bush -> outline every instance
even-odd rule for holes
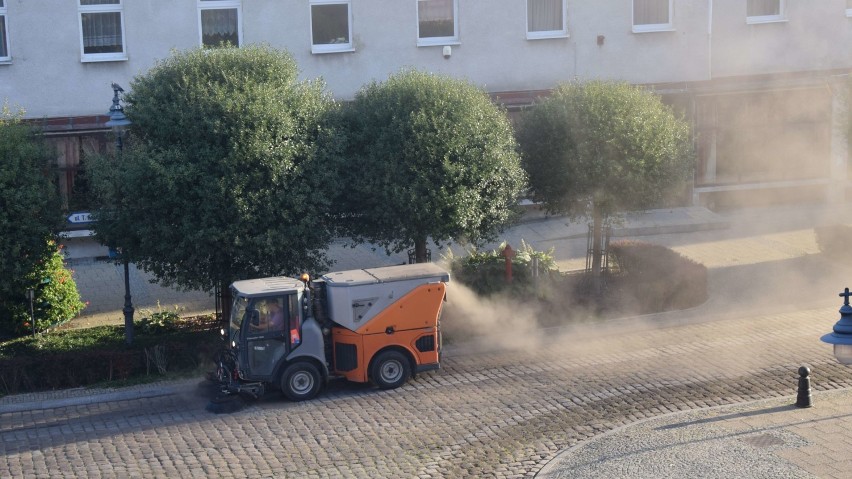
[[[179,314],[180,308],[176,305],[173,310],[164,310],[158,300],[157,311],[145,310],[141,310],[142,319],[134,322],[136,329],[144,333],[155,334],[173,331],[179,327],[179,323],[181,319]]]
[[[468,255],[463,257],[456,257],[450,252],[445,256],[455,280],[470,288],[479,295],[487,296],[502,292],[507,292],[514,295],[525,295],[536,292],[533,269],[533,260],[538,259],[538,270],[540,278],[549,278],[558,273],[558,269],[553,258],[553,250],[545,251],[536,251],[528,244],[522,241],[512,260],[513,283],[507,283],[505,279],[505,258],[502,253],[506,247],[506,242],[502,243],[497,249],[483,252],[471,249]]]
[[[49,246],[54,251],[44,262],[38,263],[22,284],[32,285],[34,291],[33,308],[32,312],[35,319],[35,331],[42,331],[70,320],[86,307],[81,300],[76,284],[72,277],[72,271],[65,267],[61,250],[51,241]],[[32,333],[33,328],[29,301],[24,290],[20,290],[17,295],[0,300],[0,328],[6,335],[19,336]]]
[[[105,326],[78,330],[52,331],[32,337],[23,337],[0,344],[0,394],[8,394],[84,386],[109,381],[143,378],[154,373],[190,371],[206,365],[221,346],[217,320],[212,316],[178,320],[169,332],[153,333],[138,332],[131,347],[126,345],[123,326]]]
[[[0,337],[26,333],[31,331],[30,327],[24,327],[23,323],[29,320],[29,310],[26,292],[28,288],[35,288],[45,276],[44,267],[52,263],[56,248],[50,241],[64,222],[57,191],[50,179],[51,162],[55,155],[44,141],[41,133],[20,121],[21,114],[12,114],[5,105],[0,110],[0,195],[0,260]],[[45,318],[48,323],[52,320]]]
[[[827,254],[840,256],[845,255],[845,247],[852,238],[852,226],[844,225],[831,225],[829,226],[819,227],[815,228],[816,241],[819,248],[820,252]]]
[[[622,301],[630,301],[632,304],[621,304],[622,308],[627,308],[636,313],[647,313],[694,307],[707,300],[707,268],[663,246],[635,241],[618,241],[610,244],[609,256],[612,267],[611,288],[615,290]]]

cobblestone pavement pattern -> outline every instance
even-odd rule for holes
[[[790,397],[766,399],[745,403],[674,413],[644,420],[599,436],[566,450],[542,469],[536,477],[544,479],[591,479],[605,477],[680,479],[685,478],[724,479],[739,477],[780,479],[807,478],[843,479],[850,477],[849,442],[852,419],[849,405],[852,401],[852,388],[812,393],[813,407],[800,409]]]
[[[710,301],[700,308],[557,330],[532,331],[508,321],[496,323],[494,336],[448,346],[440,371],[425,374],[392,392],[336,381],[315,400],[294,404],[273,393],[234,414],[215,415],[205,411],[206,400],[194,391],[196,380],[187,380],[184,394],[13,412],[0,413],[0,477],[392,477],[396,478],[531,477],[565,449],[609,431],[664,414],[761,399],[795,396],[799,365],[809,363],[816,391],[852,388],[852,372],[835,361],[829,346],[817,341],[837,321],[839,301],[834,295],[845,286],[842,268],[813,254],[813,232],[791,227],[742,248],[718,243],[735,239],[736,234],[693,236],[686,242],[682,235],[660,236],[654,239],[713,264]],[[801,274],[783,279],[779,272],[793,270]],[[762,263],[747,263],[766,254]],[[447,329],[454,320],[448,309]],[[450,290],[448,308],[455,303]]]
[[[517,350],[489,350],[484,344],[479,351],[463,352],[461,347],[448,352],[442,371],[426,374],[399,389],[385,392],[358,385],[335,383],[317,400],[292,404],[273,394],[234,415],[214,415],[204,410],[206,400],[190,393],[148,399],[4,414],[0,417],[0,477],[521,477],[533,475],[558,452],[585,439],[644,418],[671,412],[795,393],[797,367],[805,361],[812,366],[817,390],[852,386],[852,374],[834,361],[828,348],[814,339],[830,328],[836,318],[836,307],[721,320],[644,331],[578,338],[579,332],[557,337],[551,334],[534,347],[528,344]]]

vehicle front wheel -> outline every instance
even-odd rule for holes
[[[310,399],[317,395],[320,389],[322,382],[322,377],[318,369],[313,364],[306,362],[299,362],[291,365],[286,368],[281,377],[280,387],[286,397],[293,401],[302,401]]]
[[[408,360],[406,356],[398,351],[389,350],[391,351],[385,351],[376,356],[370,371],[370,375],[372,380],[375,385],[382,389],[391,389],[399,387],[409,379],[411,372],[411,368]]]

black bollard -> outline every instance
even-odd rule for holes
[[[798,370],[799,375],[797,400],[795,406],[802,408],[807,408],[813,406],[812,402],[810,380],[810,369],[805,366],[801,366]]]

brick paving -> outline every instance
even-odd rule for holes
[[[292,404],[274,393],[233,415],[214,415],[204,411],[205,398],[190,394],[0,414],[0,477],[160,477],[168,475],[203,477],[531,477],[562,449],[637,420],[672,412],[795,394],[798,365],[811,364],[817,390],[852,387],[852,373],[834,361],[829,348],[815,339],[836,321],[836,308],[825,308],[747,317],[707,318],[711,321],[615,334],[573,333],[558,336],[549,330],[535,347],[490,350],[487,343],[457,345],[448,351],[442,371],[426,374],[398,390],[380,391],[364,386],[335,381],[317,400]]]
[[[544,479],[613,477],[662,478],[700,477],[709,479],[737,477],[770,478],[848,478],[852,467],[848,454],[852,438],[852,389],[813,392],[813,408],[797,408],[794,397],[764,399],[746,403],[674,413],[638,422],[599,436],[566,450],[545,466],[537,476]]]
[[[206,398],[194,392],[195,380],[184,381],[180,394],[0,412],[0,477],[450,477],[533,477],[563,450],[635,422],[668,414],[770,398],[780,401],[796,392],[798,366],[810,364],[816,392],[852,388],[852,371],[835,362],[829,346],[817,341],[837,321],[838,292],[846,286],[843,267],[813,253],[813,231],[791,218],[789,227],[779,230],[746,232],[742,226],[723,231],[653,236],[654,240],[713,266],[710,283],[711,300],[700,308],[554,330],[520,333],[507,321],[493,325],[494,336],[449,346],[440,371],[424,374],[396,391],[381,391],[362,385],[334,381],[318,399],[294,404],[273,393],[236,413],[218,416],[205,411]],[[576,261],[576,239],[553,240],[560,261]],[[453,316],[451,294],[444,327],[466,320],[464,313]],[[353,265],[375,253],[364,248],[351,251]],[[820,474],[816,451],[798,450]]]

